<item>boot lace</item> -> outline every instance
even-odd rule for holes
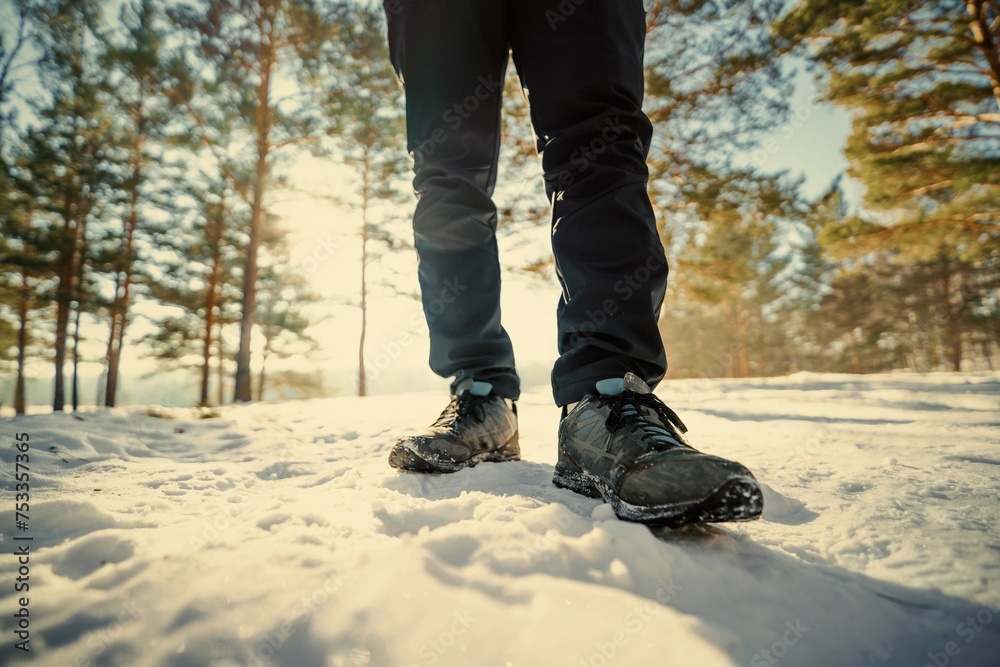
[[[461,396],[454,396],[435,422],[431,427],[453,428],[471,416],[478,421],[484,421],[486,417],[485,403],[492,397],[475,395],[465,391]]]
[[[688,429],[676,413],[652,393],[642,394],[627,389],[616,395],[598,395],[598,405],[611,407],[610,412],[605,421],[605,427],[613,434],[622,427],[630,423],[641,427],[641,439],[658,449],[688,446],[681,434],[686,433]],[[663,425],[650,421],[642,408],[648,408],[661,418]]]

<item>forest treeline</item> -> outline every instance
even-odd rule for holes
[[[168,369],[187,368],[201,380],[192,401],[204,405],[259,399],[267,387],[285,383],[303,394],[323,392],[315,375],[267,371],[269,359],[310,351],[308,306],[318,298],[288,260],[288,232],[270,210],[277,192],[295,188],[285,168],[306,152],[349,168],[356,177],[336,202],[357,216],[361,324],[356,385],[366,393],[365,342],[371,283],[383,253],[412,250],[398,223],[412,205],[401,91],[386,55],[384,9],[376,3],[328,0],[0,0],[0,360],[16,378],[13,404],[24,411],[26,364],[30,358],[55,365],[53,409],[79,404],[78,367],[84,360],[103,364],[101,404],[115,405],[124,348],[136,345]],[[995,368],[1000,342],[1000,17],[996,2],[982,0],[859,3],[841,0],[655,0],[647,3],[647,112],[656,129],[650,155],[650,193],[671,264],[671,281],[662,323],[674,377],[761,376],[804,370],[861,372]],[[847,173],[864,188],[860,207],[848,203],[838,179],[818,198],[805,197],[800,176],[763,170],[775,142],[792,141],[803,111],[791,103],[795,61],[811,68],[824,99],[851,111]],[[531,183],[498,195],[504,234],[545,223],[546,203],[525,104],[512,74],[506,83],[501,182]],[[81,322],[100,323],[106,333],[99,360],[80,357]],[[137,338],[129,330],[143,304],[161,305],[154,332]],[[544,257],[522,270],[548,276],[552,268]]]

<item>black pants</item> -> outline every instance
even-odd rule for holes
[[[498,215],[491,198],[497,173],[502,85],[510,52],[527,95],[552,212],[552,245],[563,294],[557,307],[559,357],[551,375],[556,404],[578,401],[598,380],[632,371],[654,387],[667,366],[657,323],[669,271],[646,190],[646,163],[652,127],[642,111],[644,16],[641,0],[385,0],[392,62],[406,89],[408,148],[413,153],[417,202],[413,224],[424,310],[430,330],[430,366],[439,376],[456,378],[451,390],[466,377],[494,383],[494,393],[513,399],[520,393],[512,346],[500,318],[500,271],[495,233]]]

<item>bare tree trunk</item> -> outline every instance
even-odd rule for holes
[[[222,325],[220,321],[218,325],[219,329],[217,337],[217,357],[218,361],[217,370],[217,400],[220,407],[224,404],[224,382],[225,376],[224,372],[225,352],[225,347],[222,335]]]
[[[116,401],[121,355],[127,316],[126,312],[117,312],[113,321],[111,337],[109,341],[110,350],[108,356],[106,385],[104,401],[107,407],[115,407]]]
[[[75,273],[72,266],[72,249],[64,247],[60,255],[57,271],[58,285],[56,291],[56,301],[57,305],[54,350],[54,363],[55,369],[53,407],[53,411],[63,411],[65,403],[65,387],[64,368],[66,357],[66,347],[72,292],[72,280]],[[63,245],[68,247],[69,239],[65,239]]]
[[[208,231],[212,252],[212,264],[206,296],[205,311],[206,309],[205,323],[202,372],[199,404],[205,406],[209,405],[209,393],[212,335],[215,324],[215,312],[217,300],[219,277],[221,270],[221,231],[225,214],[224,204],[220,204],[217,219],[209,221],[210,227]],[[221,405],[221,397],[219,403]]]
[[[123,232],[125,261],[122,272],[122,277],[116,276],[116,293],[112,311],[112,329],[109,341],[108,368],[105,403],[109,407],[115,407],[121,353],[123,345],[125,331],[128,325],[128,314],[130,306],[130,289],[133,278],[133,265],[134,239],[138,225],[139,207],[139,187],[141,180],[143,137],[140,131],[132,145],[132,179],[128,213],[125,218]]]
[[[258,379],[257,394],[257,401],[263,401],[263,396],[265,384],[266,363],[270,352],[270,344],[266,345],[262,355],[261,367]]]
[[[359,365],[358,396],[367,396],[365,360],[364,352],[367,328],[367,295],[366,276],[367,250],[367,239],[363,239],[362,264],[362,277],[360,306],[361,308],[361,328],[359,344]]]
[[[209,390],[211,357],[212,337],[212,331],[215,324],[214,317],[214,303],[206,309],[206,321],[203,339],[203,354],[201,374],[201,384],[199,398],[199,405],[206,406],[209,404]],[[214,294],[209,299],[210,304],[214,299]],[[214,292],[214,288],[211,288],[210,293]]]
[[[80,191],[76,176],[70,171],[66,175],[63,185],[64,189],[62,214],[64,224],[63,237],[60,241],[57,275],[58,283],[56,294],[57,308],[55,338],[55,368],[53,406],[53,411],[63,411],[65,403],[65,382],[64,371],[70,314],[70,304],[77,291],[77,280],[79,276],[79,264],[82,260],[81,253],[81,238],[83,231],[83,214],[78,195]],[[74,123],[79,117],[74,116]]]
[[[367,331],[367,275],[369,230],[368,221],[369,194],[370,184],[370,163],[366,153],[363,169],[362,196],[362,235],[361,282],[360,304],[361,314],[361,328],[359,344],[359,361],[358,396],[367,396],[365,361],[364,351]]]
[[[250,347],[256,301],[256,285],[258,274],[257,254],[264,220],[263,202],[268,176],[268,162],[272,116],[269,99],[269,86],[274,63],[270,44],[265,42],[261,50],[261,80],[257,87],[257,106],[255,115],[257,159],[248,246],[244,272],[242,311],[240,327],[240,342],[238,350],[234,401],[251,401]]]
[[[115,341],[117,340],[118,322],[118,315],[112,303],[110,310],[111,319],[109,329],[108,343],[105,354],[102,371],[102,379],[103,387],[98,387],[98,401],[109,407],[109,395],[112,391],[110,385],[110,370],[115,353]],[[117,294],[119,288],[116,276],[116,285],[115,290]]]
[[[78,299],[75,311],[74,323],[73,346],[72,386],[71,398],[72,404],[72,411],[77,412],[79,405],[79,377],[78,373],[79,365],[79,351],[80,329],[81,304]]]
[[[28,340],[28,332],[29,320],[28,316],[32,292],[28,279],[27,273],[22,270],[22,289],[18,306],[18,316],[19,324],[17,358],[17,373],[15,383],[15,390],[14,405],[16,414],[25,414],[26,408],[25,373],[26,351]]]

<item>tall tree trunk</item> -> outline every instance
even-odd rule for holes
[[[116,399],[122,342],[125,325],[125,313],[120,311],[117,306],[114,306],[111,329],[108,347],[106,377],[104,401],[105,406],[113,408],[116,404]]]
[[[65,403],[65,381],[64,372],[71,306],[74,299],[79,303],[83,264],[84,218],[86,214],[77,195],[74,184],[68,182],[63,184],[67,189],[64,198],[64,237],[61,243],[58,272],[56,333],[55,342],[55,382],[53,404],[53,411],[63,411]],[[75,177],[69,174],[66,181],[76,181]]]
[[[261,367],[258,379],[257,392],[257,401],[263,401],[263,394],[265,385],[266,369],[266,364],[270,351],[270,346],[268,342],[262,354]]]
[[[367,328],[367,296],[366,275],[367,253],[367,238],[363,239],[362,261],[361,292],[360,304],[361,312],[361,329],[359,343],[359,365],[358,388],[358,396],[367,396],[365,358],[364,354]]]
[[[361,279],[360,307],[361,313],[361,327],[359,345],[359,359],[358,396],[367,396],[365,361],[365,344],[367,328],[367,278],[366,274],[368,259],[368,248],[369,234],[368,219],[369,193],[369,176],[370,166],[367,154],[363,165],[362,199],[362,236]]]
[[[209,405],[209,390],[211,357],[212,331],[214,324],[212,320],[212,315],[206,315],[207,319],[203,337],[203,349],[199,401],[199,406],[205,407]]]
[[[206,306],[206,316],[205,327],[203,337],[203,353],[201,375],[201,383],[199,399],[199,405],[204,406],[209,406],[209,389],[211,365],[212,332],[215,325],[214,303],[215,299],[215,290],[213,285],[209,290],[208,302]]]
[[[68,95],[72,102],[72,109],[64,120],[73,128],[66,150],[66,169],[59,185],[62,189],[62,236],[59,243],[58,267],[56,272],[58,283],[56,291],[57,310],[55,336],[53,411],[63,411],[65,403],[65,381],[64,372],[71,300],[79,298],[83,266],[83,253],[85,238],[85,224],[91,195],[85,200],[80,170],[87,161],[81,154],[81,146],[88,142],[81,129],[90,122],[86,111],[80,105],[83,99],[81,88],[85,72],[82,49],[83,35],[77,32],[71,37],[74,47],[70,78],[72,88]]]
[[[217,401],[220,408],[224,403],[224,387],[225,371],[224,367],[225,357],[225,347],[222,335],[222,323],[218,323],[218,330],[216,338],[217,344]]]
[[[133,262],[134,240],[139,218],[139,190],[142,180],[143,123],[140,117],[136,122],[138,130],[131,148],[132,153],[131,160],[132,180],[129,196],[129,208],[124,220],[123,235],[125,246],[124,251],[125,259],[120,278],[116,275],[116,293],[113,308],[112,332],[109,341],[108,368],[105,403],[109,407],[114,407],[116,403],[116,394],[121,354],[130,306],[130,289],[133,279]]]
[[[205,406],[209,405],[209,393],[212,335],[216,320],[215,315],[219,278],[221,267],[221,230],[225,213],[225,206],[220,203],[217,219],[210,219],[208,223],[211,227],[207,230],[212,250],[212,264],[206,296],[205,311],[206,309],[200,397],[199,404]]]
[[[28,334],[30,302],[32,298],[32,292],[26,272],[22,270],[21,279],[22,277],[21,293],[18,306],[18,318],[19,324],[17,358],[17,373],[15,383],[15,390],[14,405],[16,414],[25,414],[26,408],[25,373],[26,351],[28,340]]]
[[[125,331],[128,325],[128,312],[129,304],[128,288],[127,285],[125,289],[124,302],[124,309],[119,316],[117,335],[115,341],[114,353],[109,360],[108,369],[108,379],[106,389],[105,404],[109,407],[114,407],[116,404],[116,397],[118,386],[120,367]]]
[[[272,112],[269,101],[269,86],[274,63],[270,45],[265,42],[262,46],[261,68],[262,72],[261,80],[257,87],[257,105],[255,116],[257,157],[251,218],[243,284],[242,316],[240,326],[240,342],[238,351],[234,401],[251,401],[251,378],[250,359],[251,335],[254,322],[254,312],[256,304],[256,285],[258,274],[257,255],[264,218],[263,202],[268,178],[271,121]]]
[[[58,283],[56,295],[57,305],[55,340],[55,369],[53,405],[53,411],[63,411],[65,403],[65,380],[64,371],[66,359],[66,349],[69,336],[69,324],[71,312],[71,304],[77,292],[81,256],[79,236],[83,225],[78,221],[70,219],[66,225],[66,234],[59,260],[59,266],[57,271]],[[75,211],[75,204],[70,203],[71,211]]]
[[[75,272],[72,265],[73,259],[73,253],[70,247],[71,229],[67,224],[66,237],[63,241],[56,273],[58,282],[56,290],[56,314],[54,352],[54,364],[55,368],[53,406],[53,411],[63,411],[65,403],[65,384],[64,369],[66,357],[66,347],[70,310],[70,302],[73,294],[72,281]]]
[[[109,307],[110,319],[108,341],[106,348],[102,373],[102,381],[105,386],[98,388],[98,403],[107,406],[109,391],[108,387],[109,379],[109,371],[115,351],[115,342],[117,339],[117,332],[119,324],[118,312],[116,309],[116,303],[113,302]],[[114,294],[119,294],[121,287],[121,273],[116,271],[115,277]]]
[[[72,411],[77,412],[79,405],[79,349],[80,331],[81,303],[78,299],[76,303],[74,322],[73,345],[72,384],[72,390],[71,394],[72,398]]]

